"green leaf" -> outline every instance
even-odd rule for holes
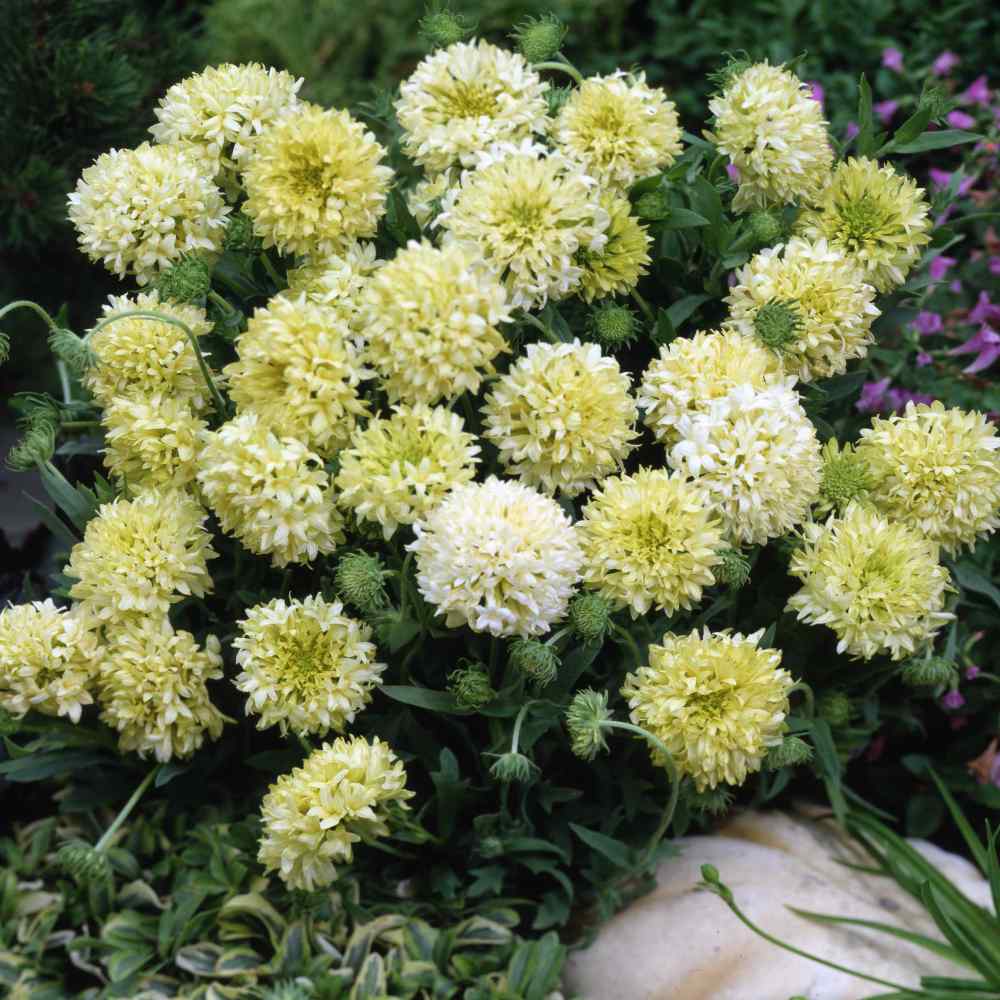
[[[22,491],[22,495],[35,507],[42,522],[54,535],[70,547],[75,546],[80,539],[71,530],[48,506],[26,492]]]
[[[107,755],[101,752],[72,749],[47,752],[38,752],[12,760],[0,762],[0,774],[12,782],[32,782],[87,769],[110,762]]]
[[[988,853],[982,842],[973,830],[968,820],[949,790],[935,771],[930,767],[929,772],[946,806],[968,847],[977,865],[986,877],[990,866]]]
[[[859,132],[856,138],[856,149],[859,156],[870,157],[874,151],[874,126],[871,90],[865,75],[863,73],[859,80],[858,90],[859,96],[858,112],[857,112]]]
[[[94,512],[92,505],[72,486],[50,461],[37,465],[43,486],[51,499],[76,527],[82,531]]]
[[[710,300],[711,296],[704,294],[687,295],[669,307],[666,312],[672,326],[676,331],[687,319],[695,313],[702,304]]]
[[[989,598],[996,607],[1000,608],[1000,591],[980,569],[969,561],[953,565],[952,571],[955,578],[963,589]]]
[[[826,403],[852,396],[859,392],[862,386],[869,376],[868,371],[855,371],[836,376],[821,381],[815,385],[822,402]]]
[[[623,868],[630,868],[634,866],[634,860],[633,851],[624,843],[599,832],[591,830],[574,823],[569,823],[571,830],[586,844],[617,866]]]
[[[810,719],[809,730],[816,753],[816,765],[826,785],[832,808],[840,821],[846,814],[847,808],[841,786],[841,767],[829,724],[823,719]]]
[[[892,138],[876,152],[875,157],[887,154],[915,141],[924,131],[931,119],[932,108],[919,108],[899,126]]]
[[[378,689],[384,694],[394,700],[402,703],[440,713],[462,715],[472,714],[470,710],[460,707],[451,693],[413,686],[399,685],[383,685]]]
[[[549,932],[537,941],[526,941],[519,945],[511,959],[508,969],[507,988],[512,994],[525,1000],[544,1000],[548,993],[559,985],[559,976],[565,959],[566,951],[555,932]]]
[[[960,130],[939,130],[924,133],[914,140],[905,144],[893,148],[891,152],[898,153],[911,154],[946,148],[978,141],[983,138],[981,134]]]
[[[710,226],[710,220],[696,212],[683,208],[671,208],[669,215],[663,224],[666,229],[673,230],[706,226]]]

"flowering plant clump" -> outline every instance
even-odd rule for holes
[[[0,614],[0,715],[9,781],[56,781],[65,816],[93,813],[62,853],[84,911],[119,876],[141,922],[160,899],[111,843],[139,799],[227,828],[199,842],[207,873],[190,885],[192,914],[214,893],[227,899],[175,946],[173,925],[135,933],[158,944],[133,961],[80,942],[73,975],[112,979],[121,995],[202,995],[202,971],[254,996],[277,971],[323,985],[318,995],[427,997],[430,937],[406,924],[399,939],[423,972],[374,948],[321,931],[342,910],[379,915],[393,934],[400,906],[441,927],[474,913],[485,942],[517,925],[539,951],[490,990],[545,1000],[563,954],[552,929],[570,937],[650,884],[664,836],[710,825],[733,805],[774,800],[786,790],[825,797],[842,816],[861,760],[879,758],[889,740],[956,715],[971,682],[983,600],[1000,602],[989,576],[988,538],[1000,522],[1000,446],[989,416],[967,402],[867,408],[864,386],[957,229],[937,234],[933,196],[909,173],[910,153],[967,141],[941,126],[946,105],[927,106],[892,134],[876,134],[865,83],[856,145],[845,149],[795,66],[737,61],[721,67],[700,128],[640,67],[586,76],[561,51],[567,28],[551,16],[517,26],[517,52],[473,35],[465,21],[436,4],[423,26],[438,44],[389,98],[353,109],[321,107],[293,74],[254,63],[215,66],[171,86],[157,108],[151,143],[105,153],[83,175],[68,204],[84,252],[126,282],[82,336],[30,301],[0,307],[32,309],[46,322],[62,395],[23,393],[14,399],[22,432],[9,464],[37,473],[48,496],[49,580],[37,579]],[[282,955],[262,973],[237,927],[207,940],[218,919],[262,921]],[[104,836],[88,837],[136,789]]]

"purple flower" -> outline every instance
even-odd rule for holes
[[[884,408],[885,396],[891,380],[887,377],[878,381],[864,383],[858,400],[855,405],[857,410],[862,413],[875,413],[880,411]]]
[[[934,61],[931,68],[934,75],[939,76],[944,76],[951,72],[954,67],[959,64],[960,60],[956,54],[948,50],[944,50]]]
[[[940,314],[932,311],[921,311],[917,315],[913,323],[914,328],[922,335],[930,335],[941,331],[943,327],[942,319]]]
[[[957,259],[949,257],[943,255],[939,255],[932,260],[929,267],[929,275],[933,281],[938,281],[942,279],[950,268],[957,263]]]
[[[956,690],[950,690],[941,699],[941,703],[946,709],[953,710],[957,710],[964,706],[965,700],[961,693]]]
[[[977,333],[963,344],[949,351],[948,354],[955,356],[973,353],[977,355],[971,364],[964,368],[963,373],[974,374],[980,372],[991,366],[1000,355],[1000,335],[987,325],[983,325]]]
[[[731,181],[735,183],[740,183],[741,176],[738,167],[729,162],[726,166],[727,173]]]
[[[890,47],[883,50],[882,55],[882,66],[900,73],[903,71],[903,54],[900,50]]]
[[[968,680],[973,680],[980,674],[981,670],[979,666],[975,665],[970,665],[966,670],[965,675]]]
[[[949,285],[949,289],[952,293],[957,294],[961,294],[963,289],[962,282],[957,279],[952,281]]]
[[[845,140],[849,141],[858,135],[860,131],[860,129],[857,123],[853,121],[849,121],[846,126],[845,131]]]
[[[873,106],[873,110],[880,120],[884,123],[888,123],[894,116],[899,106],[899,102],[891,99],[886,101],[876,102]]]
[[[917,353],[915,361],[917,367],[924,367],[933,363],[933,358],[929,353],[922,351]]]
[[[972,324],[989,324],[995,322],[1000,323],[1000,305],[992,304],[987,291],[980,291],[977,303],[969,312],[967,316],[967,321]]]
[[[991,257],[989,260],[989,270],[992,275],[1000,275],[1000,257]]]
[[[809,81],[808,85],[810,88],[812,99],[823,105],[825,98],[825,92],[823,86],[817,81]]]
[[[936,188],[941,189],[947,188],[951,183],[957,172],[954,173],[936,168],[930,168],[928,172],[930,177]],[[957,195],[964,196],[972,187],[976,180],[975,176],[964,176],[959,173],[958,175],[960,179],[956,191]]]
[[[965,112],[958,110],[953,110],[946,117],[948,124],[957,129],[970,129],[974,127],[976,123],[975,118]]]
[[[990,90],[987,83],[987,78],[985,74],[980,76],[960,95],[960,99],[966,103],[971,103],[985,106],[990,103]]]
[[[893,388],[888,390],[885,397],[885,408],[897,413],[905,411],[907,404],[911,402],[915,404],[931,404],[935,398],[925,393],[919,393],[903,388]]]

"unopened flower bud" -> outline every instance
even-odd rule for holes
[[[605,304],[594,309],[590,317],[590,329],[595,340],[608,350],[613,351],[626,345],[635,339],[638,327],[634,313],[626,307],[613,304]]]
[[[611,622],[611,607],[605,599],[596,593],[582,593],[573,598],[569,606],[568,614],[569,624],[574,636],[585,643],[593,643],[601,641],[609,631]]]
[[[532,64],[552,59],[558,52],[561,47],[567,31],[566,27],[558,18],[551,14],[546,14],[539,18],[529,17],[516,26],[510,37],[514,40],[525,59]]]
[[[111,881],[112,874],[107,855],[84,841],[73,841],[60,848],[56,856],[57,862],[62,869],[73,877],[76,882],[82,885],[92,884],[98,882],[106,883]]]
[[[385,607],[389,601],[383,581],[387,574],[380,559],[362,552],[354,552],[343,556],[338,563],[334,577],[334,585],[338,596],[345,602],[364,614],[371,614]]]
[[[850,700],[844,692],[832,691],[824,694],[817,700],[817,715],[832,727],[844,726],[849,721],[851,713],[851,705]]]
[[[495,698],[496,692],[492,687],[487,669],[482,663],[467,663],[448,675],[448,687],[460,707],[475,710],[483,707]]]
[[[168,269],[161,273],[154,285],[162,299],[183,303],[200,302],[206,297],[211,288],[211,272],[207,261],[199,254],[186,254]]]
[[[474,25],[470,25],[463,16],[456,13],[447,8],[442,8],[437,3],[428,8],[424,16],[419,23],[419,31],[432,46],[445,48],[463,40],[471,34],[474,29]]]
[[[54,454],[56,429],[54,424],[44,419],[36,419],[28,422],[22,427],[23,433],[21,439],[9,450],[6,461],[7,466],[14,471],[26,471],[41,463],[49,461]]]
[[[813,751],[809,744],[797,736],[786,736],[779,745],[770,749],[765,758],[765,765],[768,770],[777,770],[787,767],[792,767],[807,763],[812,759]]]
[[[608,750],[603,730],[603,723],[612,717],[607,707],[607,693],[585,688],[577,693],[571,702],[566,713],[566,723],[571,739],[571,746],[574,753],[583,760],[592,761],[600,752]]]
[[[524,676],[540,687],[546,686],[555,679],[560,663],[557,655],[551,646],[534,639],[519,638],[514,640],[509,649],[508,662]]]
[[[842,512],[851,501],[865,501],[874,485],[874,478],[867,464],[857,453],[851,444],[840,446],[833,438],[824,446],[820,488],[821,503],[825,508]]]
[[[51,331],[48,338],[49,347],[54,355],[63,362],[72,374],[79,378],[95,363],[96,357],[85,341],[68,329],[59,328]]]
[[[538,767],[526,756],[518,752],[508,752],[499,756],[490,769],[491,776],[504,784],[514,782],[523,784],[531,781]]]
[[[749,228],[755,247],[770,246],[779,240],[784,234],[784,229],[781,218],[773,212],[761,210],[751,214],[748,221]]]
[[[732,793],[723,785],[719,785],[714,788],[692,793],[689,803],[692,810],[699,813],[716,816],[725,814],[731,806],[733,799]]]
[[[256,254],[261,250],[262,241],[254,234],[253,221],[241,212],[235,212],[230,216],[223,240],[223,248],[227,251],[239,254]]]
[[[739,549],[727,549],[720,553],[722,561],[714,570],[717,581],[726,585],[735,590],[742,588],[750,578],[750,560]]]
[[[663,221],[670,215],[671,207],[667,195],[663,191],[656,190],[643,193],[634,204],[634,213],[641,219],[649,221]]]
[[[260,995],[263,1000],[312,1000],[314,994],[310,986],[291,980],[287,980],[267,987]]]
[[[933,656],[929,658],[924,657],[911,659],[904,664],[899,676],[905,685],[913,687],[936,687],[950,683],[956,677],[956,669],[953,662],[943,657]]]

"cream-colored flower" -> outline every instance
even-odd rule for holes
[[[68,594],[87,612],[104,622],[135,612],[147,615],[166,615],[171,605],[190,595],[202,597],[213,589],[206,562],[218,555],[211,547],[211,536],[204,526],[207,515],[193,499],[181,492],[146,490],[131,501],[119,498],[101,505],[86,527],[83,541],[74,546],[64,573],[76,580]]]
[[[122,278],[131,273],[142,286],[187,253],[195,251],[217,251],[221,245],[229,209],[197,150],[179,144],[159,145],[144,143],[134,149],[112,150],[99,156],[93,165],[85,169],[69,199],[69,218],[77,230],[81,249],[92,261],[102,261],[108,270]]]
[[[411,76],[401,84],[396,113],[403,130],[403,151],[430,172],[441,172],[458,163],[470,166],[476,152],[498,141],[515,141],[545,132],[548,126],[546,93],[548,87],[520,54],[498,48],[483,40],[459,42],[426,56]]]
[[[948,572],[938,562],[938,546],[902,523],[891,522],[876,511],[856,503],[850,504],[841,518],[832,517],[823,525],[812,523],[804,527],[804,544],[794,551],[788,571],[804,584],[787,604],[805,623],[829,626],[838,636],[837,652],[868,660],[882,651],[899,661],[932,640],[939,628],[955,616],[943,610],[946,593],[951,589]]]
[[[371,640],[372,627],[343,614],[343,607],[339,602],[327,603],[321,596],[311,596],[302,600],[277,598],[249,609],[238,624],[239,634],[233,642],[241,672],[235,680],[236,688],[247,695],[246,712],[259,716],[258,729],[278,725],[282,733],[323,734],[332,729],[340,733],[371,700],[371,691],[379,682],[385,664],[376,661],[376,649]]]
[[[460,174],[458,170],[448,170],[419,179],[407,193],[406,197],[408,209],[423,230],[436,226],[436,221],[442,210],[444,202],[449,193],[458,187]]]
[[[993,423],[982,413],[965,411],[936,402],[930,405],[908,403],[905,414],[873,419],[872,428],[864,429],[855,454],[866,464],[873,478],[871,500],[890,518],[908,524],[951,553],[975,544],[978,538],[993,532],[1000,523],[1000,441]]]
[[[736,283],[725,300],[731,311],[727,322],[744,335],[756,339],[779,355],[785,371],[804,382],[844,373],[848,361],[864,356],[873,340],[871,324],[881,313],[874,303],[875,289],[865,281],[854,261],[822,239],[814,242],[794,237],[786,244],[764,249],[736,273]]]
[[[334,310],[358,337],[364,335],[364,327],[361,309],[362,293],[371,277],[386,262],[377,257],[375,243],[354,241],[339,253],[317,258],[287,271],[288,296],[294,298],[303,293],[311,303]]]
[[[498,326],[510,319],[505,290],[470,248],[453,244],[440,248],[412,241],[372,277],[364,291],[362,322],[368,342],[366,359],[376,370],[391,401],[434,403],[443,397],[478,391],[484,376],[494,372],[492,361],[507,347]]]
[[[646,85],[644,73],[627,74],[619,70],[609,75],[591,77],[574,89],[560,111],[553,127],[552,136],[560,151],[581,165],[587,174],[597,179],[603,187],[622,190],[672,164],[681,151],[681,132],[675,106],[661,89]]]
[[[586,505],[577,528],[583,553],[583,582],[619,608],[627,607],[634,618],[654,607],[671,615],[680,608],[688,610],[701,600],[702,589],[715,583],[713,568],[722,561],[719,553],[724,547],[721,521],[713,514],[702,491],[691,481],[662,469],[642,469],[634,475],[607,478]]]
[[[310,302],[302,292],[295,297],[285,294],[275,296],[263,307],[256,309],[236,343],[238,359],[223,370],[229,381],[229,393],[239,412],[253,412],[278,435],[297,438],[317,453],[329,457],[348,442],[357,419],[368,414],[368,403],[358,395],[361,382],[372,375],[362,364],[360,351],[354,343],[350,329],[335,310]]]
[[[607,241],[601,249],[593,252],[582,250],[577,253],[576,262],[582,269],[580,284],[580,296],[587,302],[617,294],[627,294],[635,288],[650,262],[649,249],[651,238],[646,230],[632,214],[629,199],[605,193],[601,198],[601,205],[608,215]]]
[[[469,483],[456,488],[413,528],[418,538],[407,548],[417,554],[417,585],[424,598],[436,607],[450,628],[467,624],[473,630],[499,636],[531,636],[543,634],[563,615],[580,573],[582,556],[572,523],[556,502],[522,484],[490,477],[485,483]]]
[[[474,435],[466,432],[461,418],[445,408],[416,404],[412,407],[398,406],[389,418],[375,417],[365,428],[356,428],[349,446],[338,454],[340,468],[335,480],[340,507],[353,511],[358,519],[379,523],[387,541],[401,524],[412,524],[440,502],[449,491],[473,479],[480,450]]]
[[[699,791],[722,784],[741,785],[750,773],[758,771],[769,748],[781,743],[793,679],[781,666],[781,651],[757,647],[764,630],[748,635],[726,631],[711,633],[707,629],[700,635],[696,630],[683,637],[668,633],[660,644],[649,646],[650,663],[627,676],[622,692],[628,701],[632,720],[663,741],[681,775],[690,775]],[[660,761],[661,755],[653,751],[654,760]]]
[[[301,766],[278,778],[264,798],[261,809],[263,826],[258,858],[267,871],[276,871],[288,888],[313,891],[331,884],[336,876],[334,862],[351,862],[355,843],[388,835],[389,807],[406,808],[406,800],[414,795],[406,789],[406,771],[386,743],[374,738],[370,743],[361,737],[339,738],[310,753]]]
[[[198,481],[206,501],[215,513],[224,532],[236,536],[249,551],[269,556],[276,567],[313,560],[317,555],[331,552],[343,538],[343,520],[335,505],[329,478],[319,457],[296,438],[276,436],[255,413],[242,414],[222,425],[218,430],[205,436]]]
[[[83,708],[93,702],[92,691],[97,665],[97,638],[92,619],[78,610],[67,611],[47,600],[10,606],[0,611],[0,708],[19,717],[32,710],[51,716],[65,716],[75,723],[79,722]]]
[[[781,384],[758,391],[745,384],[732,389],[726,396],[713,400],[703,412],[682,416],[677,425],[678,441],[668,453],[670,466],[692,477],[708,493],[712,506],[719,511],[733,541],[742,544],[762,544],[771,538],[780,536],[807,518],[811,506],[818,497],[822,464],[818,439],[794,389]]]
[[[495,384],[483,407],[484,423],[483,436],[498,448],[501,463],[526,483],[550,493],[560,491],[569,496],[578,495],[618,469],[635,445],[637,408],[630,391],[630,378],[621,371],[615,358],[603,356],[598,345],[575,340],[565,344],[531,343],[515,364]]]

